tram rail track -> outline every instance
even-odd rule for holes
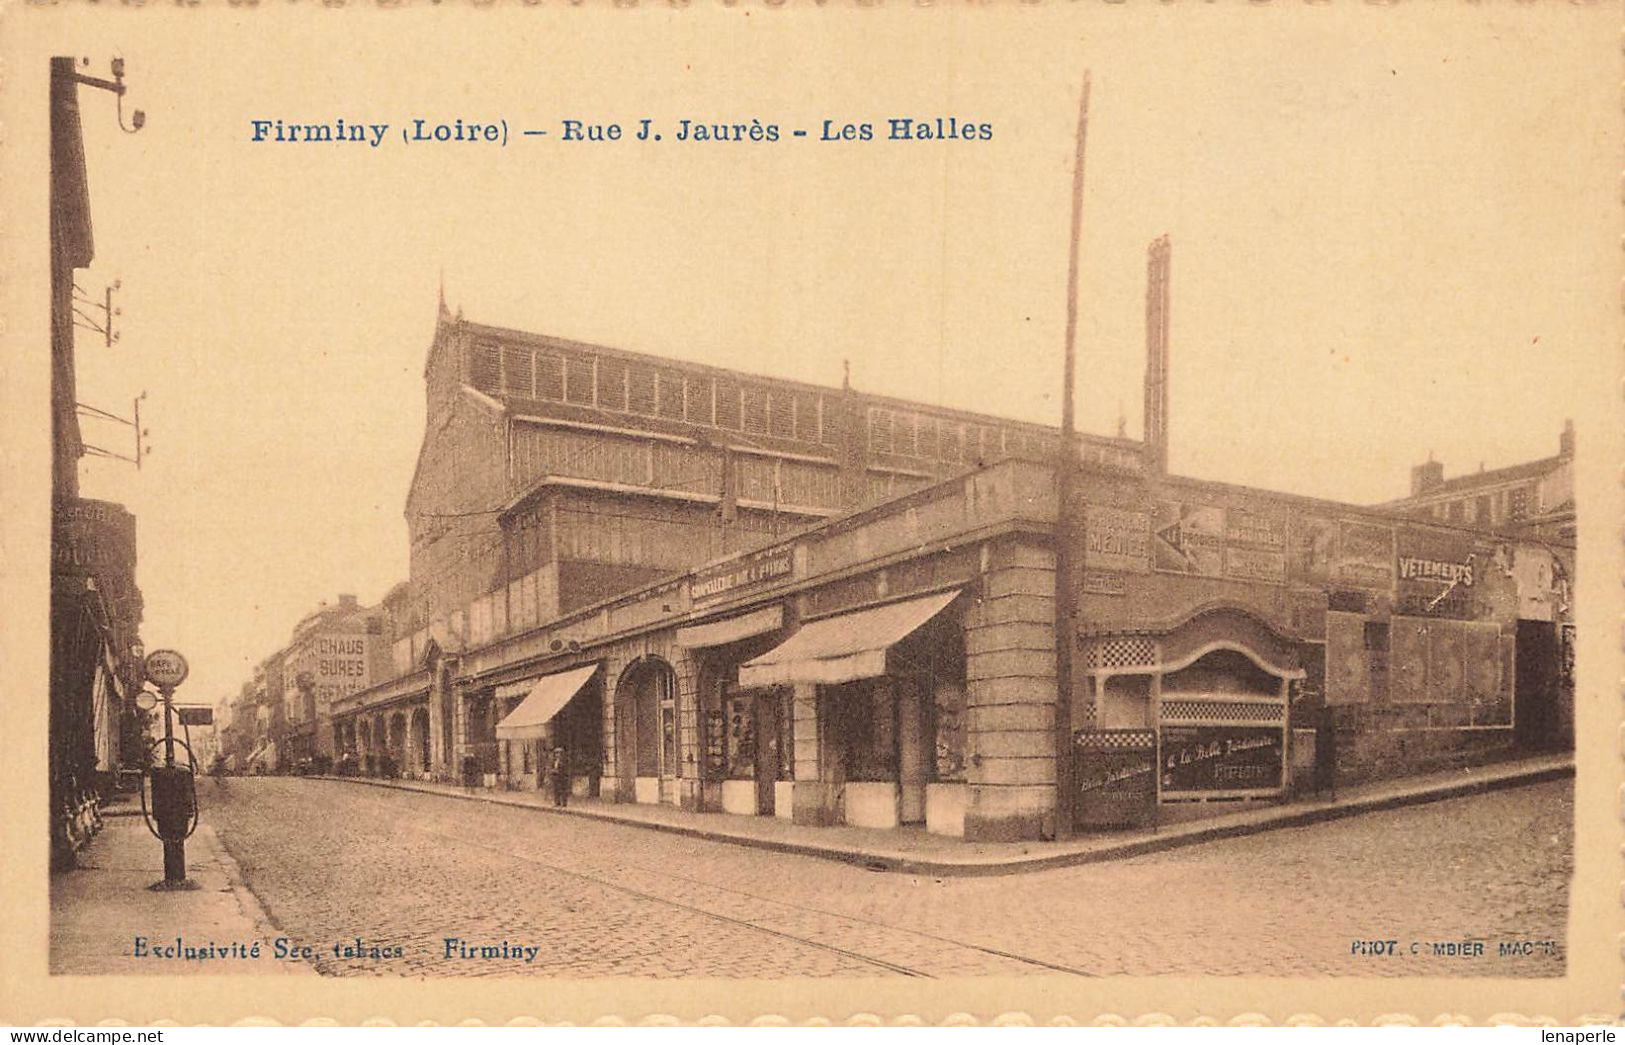
[[[459,845],[472,845],[496,854],[521,861],[622,893],[833,953],[905,976],[936,978],[936,974],[806,936],[770,927],[751,919],[735,917],[630,886],[604,875],[558,864],[524,852],[458,835],[406,825],[421,833]],[[846,913],[791,902],[664,869],[632,864],[622,866],[629,873],[655,876],[813,915],[852,923],[883,932],[904,934],[924,940],[1052,972],[1084,977],[1097,975],[1068,965]]]

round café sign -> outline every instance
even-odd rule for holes
[[[153,683],[163,688],[172,688],[181,684],[187,676],[189,668],[186,660],[180,653],[170,650],[156,650],[146,656],[144,666],[146,678]]]

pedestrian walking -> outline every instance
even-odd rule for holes
[[[566,748],[561,744],[552,749],[550,753],[549,766],[552,777],[553,794],[555,807],[567,807],[570,790],[570,781]]]

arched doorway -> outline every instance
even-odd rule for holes
[[[622,674],[615,692],[617,799],[649,803],[675,800],[679,760],[676,713],[676,676],[670,665],[659,657],[644,657],[632,663]]]

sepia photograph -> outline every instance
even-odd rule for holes
[[[459,1019],[925,1018],[1322,1018],[1609,1018],[1618,1011],[1620,498],[1617,14],[1602,5],[1445,5],[428,6],[326,8],[11,6],[4,18],[5,345],[8,704],[11,944],[10,1020]]]

